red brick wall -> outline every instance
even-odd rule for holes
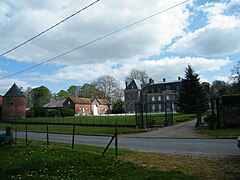
[[[83,113],[87,114],[91,114],[91,105],[87,104],[76,104],[75,107],[75,112],[78,114],[85,114]]]
[[[4,120],[11,119],[22,118],[26,118],[26,113],[25,98],[23,97],[3,97],[2,112],[2,119]]]

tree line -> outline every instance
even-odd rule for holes
[[[26,103],[27,107],[41,107],[46,104],[52,100],[66,99],[67,97],[90,98],[96,98],[107,99],[112,103],[113,107],[113,111],[120,112],[124,112],[123,90],[120,86],[120,82],[116,80],[114,76],[108,75],[103,75],[91,83],[86,83],[81,86],[75,85],[69,86],[67,90],[61,90],[57,93],[52,93],[47,87],[43,86],[37,87],[33,89],[29,87],[25,90],[22,89],[24,94],[26,97]],[[208,82],[201,83],[199,76],[193,69],[190,65],[185,69],[185,75],[182,81],[182,87],[177,102],[179,112],[191,113],[196,111],[196,99],[199,99],[203,105],[202,109],[208,109],[208,101],[206,98],[206,93],[210,95],[212,94],[221,96],[223,95],[240,93],[240,61],[235,65],[231,71],[231,75],[232,83],[227,83],[223,81],[216,80],[212,82],[212,84],[206,83]],[[145,70],[132,69],[129,74],[125,79],[125,81],[129,82],[133,79],[137,79],[146,84],[148,82],[149,76]]]

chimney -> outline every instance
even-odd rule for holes
[[[127,90],[128,83],[126,80],[125,83],[126,88]]]
[[[163,78],[163,82],[166,82],[166,80],[167,79]]]
[[[154,84],[154,81],[151,77],[149,80],[149,84]]]
[[[181,79],[180,75],[178,78],[178,81],[182,80]]]

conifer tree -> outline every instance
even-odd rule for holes
[[[207,101],[206,94],[204,91],[197,73],[195,73],[193,69],[189,64],[188,66],[185,70],[185,77],[182,81],[182,84],[177,103],[178,109],[178,111],[186,113],[193,113],[200,110],[202,112],[207,110]]]

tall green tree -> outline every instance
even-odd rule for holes
[[[80,95],[80,91],[81,87],[80,86],[72,85],[68,88],[68,90],[67,91],[70,97],[79,97]]]
[[[179,95],[177,103],[178,109],[180,112],[189,113],[193,113],[197,111],[197,109],[203,111],[207,110],[208,104],[206,96],[206,94],[200,82],[200,80],[197,73],[195,73],[193,69],[189,64],[188,66],[185,70],[185,77],[182,81],[181,89]]]
[[[112,113],[116,113],[114,114],[120,113],[124,113],[125,112],[124,107],[124,101],[123,103],[122,99],[117,99],[114,103],[113,101]]]
[[[51,91],[48,88],[44,86],[42,86],[32,89],[32,94],[31,92],[33,107],[41,107],[51,101],[52,93],[51,95]]]
[[[69,97],[69,93],[68,92],[64,90],[60,90],[57,94],[57,99],[65,99]]]
[[[80,92],[80,97],[87,98],[104,98],[104,94],[103,91],[102,91],[98,89],[92,84],[85,83],[82,87],[81,85]]]

